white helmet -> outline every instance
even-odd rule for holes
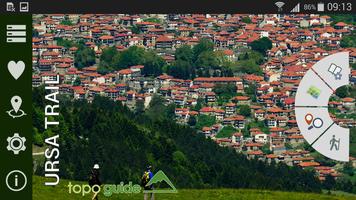
[[[100,169],[99,164],[95,164],[93,168],[94,169],[99,169],[99,167]]]

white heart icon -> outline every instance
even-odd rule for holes
[[[10,61],[8,64],[8,69],[10,73],[16,80],[21,76],[25,69],[25,63],[22,61],[18,61],[17,63],[14,61]]]

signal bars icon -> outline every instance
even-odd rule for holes
[[[299,13],[300,11],[300,3],[299,3],[289,12],[294,13]]]

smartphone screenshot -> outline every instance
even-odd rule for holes
[[[5,0],[0,2],[0,123],[2,127],[0,137],[0,199],[25,200],[245,200],[356,200],[356,19],[355,2],[350,0],[258,0],[252,1],[242,0],[196,1],[182,0]]]

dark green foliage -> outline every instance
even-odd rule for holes
[[[272,154],[273,153],[270,149],[270,145],[269,144],[265,144],[262,148],[263,149],[261,149],[264,154]]]
[[[323,183],[324,188],[329,191],[335,187],[335,185],[336,181],[335,181],[334,177],[329,174],[325,177],[325,181]]]
[[[200,39],[199,43],[193,47],[193,62],[196,62],[198,59],[201,53],[208,51],[209,52],[214,50],[214,43],[210,40],[205,38],[201,38],[203,39]]]
[[[193,126],[195,126],[197,121],[196,122],[196,117],[194,116],[190,116],[188,121],[188,125]]]
[[[191,79],[195,77],[195,70],[192,65],[193,53],[193,51],[191,47],[187,45],[184,45],[176,49],[175,56],[175,62],[170,66],[168,70],[168,74],[181,79]]]
[[[131,25],[130,31],[131,29],[132,33],[137,34],[141,34],[142,33],[140,29],[137,25],[133,25],[132,27]]]
[[[349,163],[345,163],[343,167],[343,171],[342,169],[343,173],[344,173],[350,176],[354,176],[355,172],[355,170],[351,162],[347,162]]]
[[[105,67],[108,69],[112,70],[114,65],[113,60],[114,57],[118,52],[116,48],[117,47],[110,47],[105,49],[104,49],[100,57],[100,66]]]
[[[215,53],[214,51],[205,51],[200,54],[199,55],[197,59],[195,64],[197,67],[201,67],[205,69],[214,68],[215,68],[219,66],[219,62],[218,58]]]
[[[228,138],[232,136],[232,134],[237,132],[237,130],[231,126],[225,126],[221,131],[220,130],[216,136],[218,138]]]
[[[249,123],[248,124],[246,127],[247,131],[252,128],[258,128],[264,133],[269,134],[270,132],[269,128],[267,126],[263,121],[258,121],[256,118],[255,121],[253,121]]]
[[[94,50],[90,49],[91,48],[85,47],[84,46],[80,48],[75,52],[74,61],[75,66],[79,69],[81,69],[85,67],[91,66],[91,65],[95,64],[95,54]]]
[[[241,54],[239,57],[235,67],[234,66],[234,71],[236,72],[243,73],[259,75],[261,75],[263,74],[262,70],[260,66],[264,61],[263,55],[256,51],[250,50],[246,52]]]
[[[113,62],[118,68],[119,69],[123,69],[132,66],[136,65],[140,65],[144,64],[144,58],[145,50],[142,48],[136,46],[132,46],[125,50],[115,56]]]
[[[72,21],[68,20],[63,20],[59,23],[62,25],[72,26],[73,25]]]
[[[243,17],[241,21],[248,24],[252,23],[252,20],[248,17]]]
[[[162,107],[162,100],[158,98],[153,99],[148,110],[140,114],[135,114],[120,104],[103,97],[96,97],[91,104],[84,101],[68,101],[61,98],[60,114],[60,126],[51,131],[60,134],[60,142],[61,154],[60,158],[61,168],[60,174],[63,178],[87,181],[88,174],[95,161],[100,162],[102,181],[106,183],[117,183],[131,181],[138,184],[142,174],[148,164],[153,165],[153,171],[163,170],[169,177],[177,188],[203,188],[216,187],[239,188],[251,188],[313,192],[320,192],[320,183],[312,172],[308,172],[296,167],[289,167],[284,164],[268,165],[263,162],[254,160],[247,160],[245,156],[238,154],[232,149],[220,147],[213,142],[189,127],[176,124],[173,120],[163,116],[170,116],[172,108]],[[43,111],[43,101],[42,96],[33,96],[34,109],[38,112]],[[43,118],[34,117],[34,125],[41,134],[43,129],[39,124],[43,124]],[[37,88],[33,90],[35,95],[44,93]],[[162,117],[152,118],[153,113]]]
[[[163,68],[166,63],[165,62],[162,57],[158,56],[155,52],[146,50],[140,47],[133,46],[121,52],[118,52],[115,47],[111,47],[104,50],[100,58],[100,65],[98,69],[99,73],[105,74],[111,71],[124,69],[136,65],[144,65],[143,69],[142,74],[146,76],[157,76],[162,74]]]
[[[34,29],[32,26],[32,36],[33,38],[38,37],[39,37],[39,33],[37,29]]]
[[[256,84],[249,84],[248,87],[247,87],[244,89],[246,93],[247,95],[248,93],[248,95],[252,101],[252,102],[256,102],[257,99],[256,98],[257,87]]]
[[[339,177],[338,179],[337,177],[335,188],[337,190],[343,191],[351,193],[353,192],[354,194],[356,191],[354,191],[354,185],[351,180],[343,177]]]
[[[74,86],[80,86],[81,85],[81,81],[79,77],[77,77],[74,82],[73,85]]]
[[[145,67],[143,69],[142,74],[146,76],[153,76],[155,77],[160,75],[161,73],[162,75],[162,69],[165,64],[165,62],[162,57],[158,56],[157,54],[152,51],[146,51],[144,55],[144,63],[143,63]]]
[[[201,130],[204,127],[209,127],[215,124],[216,122],[216,120],[214,116],[204,115],[199,115],[197,121],[197,123],[195,127],[197,130]]]
[[[350,155],[354,157],[356,156],[356,128],[354,127],[350,129],[350,144],[351,142],[350,147]]]
[[[237,95],[236,91],[237,89],[237,87],[235,85],[231,84],[216,84],[213,89],[218,98],[218,102],[222,103],[220,104],[228,102],[230,99]]]
[[[150,18],[143,19],[144,22],[148,22],[157,23],[157,24],[161,23],[161,20],[157,18],[152,17]]]
[[[175,54],[175,59],[177,60],[181,60],[191,63],[193,58],[193,50],[190,46],[186,45],[182,45],[182,46],[176,49]]]
[[[239,113],[244,116],[247,117],[251,116],[251,109],[249,105],[243,105],[239,106]]]
[[[192,75],[192,67],[190,63],[186,61],[182,60],[176,60],[170,67],[168,70],[168,74],[173,76],[176,78],[184,79],[188,79],[193,78]]]
[[[340,46],[344,48],[350,48],[348,47],[355,48],[356,46],[356,31],[352,31],[352,34],[350,35],[343,36],[340,42]]]
[[[356,15],[354,14],[331,14],[328,16],[330,16],[332,21],[332,25],[333,25],[339,22],[343,22],[349,24],[351,24],[355,25],[356,21]]]
[[[252,49],[253,50],[258,52],[264,55],[266,55],[266,51],[272,48],[272,42],[269,38],[265,37],[263,37],[259,39],[252,42],[250,45]]]
[[[76,46],[75,43],[75,42],[65,39],[61,38],[56,38],[56,41],[58,46],[62,46],[68,49],[74,46]]]
[[[339,97],[341,98],[345,98],[345,97],[349,96],[348,88],[347,86],[343,86],[337,89],[335,94]]]

